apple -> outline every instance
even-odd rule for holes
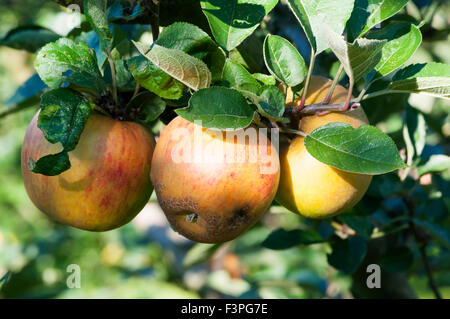
[[[151,177],[159,203],[173,228],[182,235],[194,241],[206,243],[219,243],[234,239],[256,223],[270,206],[277,190],[279,179],[279,159],[277,151],[265,134],[252,126],[242,130],[225,132],[203,128],[180,117],[175,117],[162,132],[155,149],[152,162]]]
[[[106,116],[95,114],[91,114],[82,133],[77,147],[72,151],[68,153],[72,168],[56,176],[46,176],[30,171],[27,164],[29,158],[36,160],[43,156],[59,152],[61,148],[60,144],[52,144],[46,140],[42,132],[37,126],[38,112],[32,120],[29,126],[23,143],[21,156],[23,180],[28,194],[33,203],[44,213],[57,222],[85,230],[94,231],[107,231],[121,226],[129,222],[138,214],[148,201],[153,189],[149,176],[152,157],[155,145],[153,136],[142,126],[133,122],[118,121]]]
[[[276,197],[276,201],[290,210],[306,217],[320,219],[332,217],[353,207],[363,196],[369,187],[372,177],[367,175],[345,172],[320,162],[310,155],[304,146],[304,137],[298,136],[289,143],[283,143],[280,147],[280,162],[281,168],[280,183]],[[332,112],[325,115],[309,115],[301,118],[298,125],[299,130],[308,133],[321,126],[333,122],[343,122],[351,125],[355,128],[369,123],[362,106],[345,112]],[[313,104],[322,102],[329,90],[332,81],[322,77],[312,76],[305,104]],[[335,90],[330,103],[335,104],[345,102],[347,95],[347,90],[343,87],[338,85]],[[296,99],[295,105],[299,105],[301,99]],[[287,105],[290,105],[290,100]]]

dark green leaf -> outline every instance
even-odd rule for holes
[[[265,16],[273,9],[279,0],[235,0],[231,1],[227,0],[200,0],[201,6],[207,18],[215,39],[220,46],[229,51],[236,47],[256,29],[262,21]]]
[[[414,223],[428,231],[434,236],[438,238],[440,240],[448,247],[450,247],[450,231],[448,228],[438,225],[435,223],[428,221],[416,218],[415,217],[414,222]]]
[[[81,43],[75,44],[71,39],[63,38],[55,42],[48,44],[41,49],[36,59],[35,67],[42,80],[51,88],[57,88],[66,81],[78,86],[92,90],[100,95],[105,89],[105,85],[97,65],[97,60],[85,43]]]
[[[53,176],[58,175],[67,170],[70,169],[71,165],[69,159],[69,157],[66,151],[61,152],[56,154],[52,154],[42,157],[36,162],[31,158],[29,158],[28,163],[28,168],[33,172],[38,174],[42,174],[48,176]]]
[[[331,243],[332,253],[327,255],[328,263],[335,268],[347,274],[353,273],[359,266],[363,260],[366,254],[367,250],[367,244],[365,240],[360,237],[356,236],[343,240],[337,239]]]
[[[414,260],[414,256],[412,252],[408,247],[404,246],[405,247],[398,247],[388,250],[386,254],[381,258],[380,265],[382,269],[392,272],[404,272],[410,268]]]
[[[138,4],[135,5],[131,8],[126,8],[130,10],[124,10],[124,8],[120,1],[115,1],[108,9],[108,19],[112,21],[116,21],[118,20],[122,22],[127,22],[131,21],[144,14],[145,10]]]
[[[41,111],[38,120],[38,126],[42,131],[49,142],[54,144],[60,142],[64,148],[65,152],[73,150],[77,144],[86,122],[90,114],[92,108],[82,95],[70,89],[60,88],[44,93],[41,99]]]
[[[374,227],[373,225],[367,218],[358,216],[340,216],[339,219],[342,222],[346,224],[357,233],[357,234],[366,239],[369,239],[372,234]]]
[[[170,99],[179,99],[183,93],[184,85],[163,71],[143,56],[141,55],[128,60],[127,64],[134,78],[141,86],[163,98]]]
[[[371,175],[383,174],[405,166],[399,155],[395,144],[391,138],[378,129],[372,126],[365,125],[355,129],[348,124],[337,122],[333,122],[318,128],[305,138],[305,144],[309,153],[318,160],[324,163],[345,171]]]
[[[48,29],[38,26],[23,26],[12,30],[2,39],[0,41],[0,46],[7,46],[15,49],[22,50],[26,50],[33,53],[48,43],[58,40],[61,36]]]
[[[227,60],[223,72],[223,76],[222,81],[225,86],[231,88],[237,89],[245,94],[247,92],[254,95],[258,95],[262,88],[261,84],[246,70],[243,66],[231,61],[232,60]]]
[[[303,58],[295,47],[287,40],[281,37],[268,35],[265,40],[264,45],[264,57],[266,65],[271,74],[277,78],[280,81],[290,87],[293,87],[302,84],[307,74],[306,66]]]
[[[262,90],[260,97],[263,100],[259,104],[258,108],[262,114],[272,120],[280,120],[284,114],[285,108],[285,97],[283,93],[278,87],[274,86],[265,86]]]
[[[275,250],[282,250],[294,247],[301,244],[304,245],[309,245],[323,242],[323,239],[320,234],[315,231],[306,231],[298,229],[289,231],[282,229],[278,229],[273,232],[263,241],[262,245],[263,247]]]
[[[144,124],[148,124],[152,122],[158,118],[164,111],[166,107],[166,103],[159,97],[149,92],[142,92],[133,98],[129,103],[128,108],[136,110],[139,112],[138,116],[138,120]]]
[[[200,90],[193,95],[190,100],[187,108],[176,110],[176,113],[185,119],[192,122],[199,120],[202,121],[202,126],[208,128],[222,130],[235,130],[244,128],[250,125],[253,119],[254,112],[247,102],[242,94],[235,90],[222,87],[213,87]]]
[[[325,24],[336,33],[341,35],[344,30],[345,24],[350,17],[353,9],[354,0],[323,0],[319,1],[303,0],[288,0],[288,4],[301,25],[316,55],[320,53],[329,47],[326,35],[326,30],[322,28]]]

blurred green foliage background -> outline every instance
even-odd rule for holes
[[[275,205],[255,227],[236,240],[220,246],[196,244],[176,234],[169,226],[153,195],[151,201],[133,222],[117,230],[104,233],[92,233],[55,224],[35,208],[28,198],[21,178],[20,165],[21,144],[28,124],[37,109],[37,105],[25,111],[0,119],[0,298],[220,298],[226,297],[247,298],[333,298],[372,297],[359,289],[365,282],[367,275],[362,265],[353,276],[342,273],[327,264],[327,254],[331,251],[329,243],[295,247],[284,250],[265,249],[261,244],[271,232],[281,227],[286,230],[317,228],[324,234],[333,232],[329,225],[304,219]],[[371,248],[387,238],[392,243],[407,235],[395,229],[398,225],[387,219],[401,214],[403,207],[396,196],[398,189],[413,192],[419,201],[418,212],[429,214],[448,236],[450,222],[448,215],[449,206],[448,189],[450,175],[448,171],[431,177],[432,182],[407,180],[401,184],[396,174],[375,177],[370,190],[361,203],[349,213],[367,217],[377,229],[393,235],[371,240],[367,259],[379,248]],[[62,35],[70,31],[69,21],[72,15],[53,2],[40,0],[0,0],[0,38],[17,26],[35,24],[48,28]],[[420,96],[412,96],[407,100],[410,105],[424,114],[428,126],[426,151],[430,154],[449,154],[450,120],[450,104],[446,101]],[[386,275],[397,292],[380,296],[402,296],[432,298],[417,246],[411,239],[407,243],[414,257],[395,264]],[[423,28],[424,41],[411,62],[439,61],[450,64],[450,44],[449,37],[450,3],[439,6],[428,26]],[[34,54],[0,46],[0,107],[33,72]],[[404,148],[402,137],[402,111],[406,96],[397,95],[372,100],[364,106],[373,124],[392,136],[400,148]],[[280,5],[263,24],[268,30],[289,38],[295,42],[301,53],[307,55],[308,51],[304,37],[292,16],[288,17],[285,8]],[[437,240],[428,245],[427,250],[436,281],[444,297],[450,298],[450,253],[447,245],[443,245]],[[66,282],[68,276],[67,267],[72,264],[81,266],[81,288],[68,289]],[[317,63],[316,73],[327,74],[336,72],[337,65],[330,55],[324,54]],[[420,8],[425,1],[414,1],[403,13],[413,17],[421,14]],[[384,254],[388,244],[382,243]]]

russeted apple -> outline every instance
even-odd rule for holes
[[[61,148],[60,144],[51,144],[45,138],[42,132],[37,125],[39,111],[32,120],[28,128],[22,147],[22,172],[26,190],[33,203],[44,213],[58,222],[78,228],[91,231],[107,231],[121,226],[129,222],[138,214],[148,201],[153,189],[149,176],[152,157],[155,145],[154,137],[142,126],[133,122],[120,121],[98,114],[91,114],[82,133],[77,147],[72,151],[68,153],[71,164],[71,168],[57,176],[46,176],[30,171],[27,164],[29,158],[36,160],[43,156],[59,152]]]
[[[276,197],[276,201],[292,211],[307,217],[321,219],[331,217],[352,208],[363,196],[368,188],[372,177],[367,175],[345,172],[320,162],[310,155],[304,146],[304,137],[298,136],[289,143],[280,143],[280,160],[281,170],[280,183]],[[343,122],[351,125],[355,128],[369,123],[364,110],[360,106],[345,112],[331,112],[325,115],[310,115],[302,117],[297,128],[306,133],[310,133],[317,128],[332,122]],[[322,77],[312,76],[305,105],[323,102],[333,81]],[[345,102],[348,91],[343,87],[338,85],[335,89],[330,104]],[[297,99],[294,104],[299,105],[301,99]]]
[[[256,223],[272,203],[279,183],[279,158],[277,150],[267,136],[267,132],[262,132],[252,126],[242,130],[232,131],[222,131],[203,128],[201,124],[189,122],[181,117],[175,117],[162,132],[155,149],[152,162],[151,177],[159,203],[171,225],[177,232],[194,241],[206,243],[219,243],[234,239]]]

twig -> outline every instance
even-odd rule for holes
[[[309,67],[306,80],[305,83],[302,94],[300,106],[299,104],[298,108],[299,110],[303,109],[303,108],[305,105],[306,97],[309,86],[312,73],[314,67],[315,59],[315,54],[314,49],[311,49],[311,55]]]
[[[329,104],[331,100],[336,86],[341,76],[342,72],[344,69],[343,64],[340,64],[340,66],[334,79],[329,90],[327,95],[323,101],[322,100],[322,104]]]
[[[151,14],[151,19],[150,23],[152,32],[153,40],[154,41],[158,40],[159,34],[159,24],[160,4],[160,0],[151,0],[149,6],[149,7]]]
[[[434,294],[436,299],[443,299],[434,280],[433,275],[426,252],[427,239],[420,235],[417,228],[412,219],[415,213],[415,208],[414,204],[410,198],[405,197],[403,200],[409,212],[411,218],[409,221],[409,226],[419,247],[421,257],[428,279],[428,283],[430,288]]]
[[[6,109],[1,111],[0,114],[0,119],[12,114],[16,113],[29,107],[35,106],[37,104],[32,103],[30,104],[19,104],[12,107],[6,108]]]

